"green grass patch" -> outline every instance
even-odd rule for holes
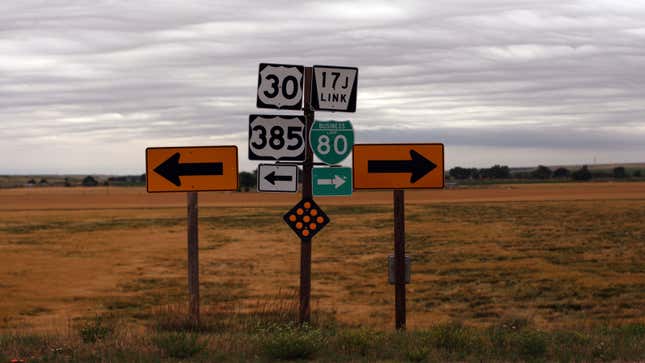
[[[114,333],[114,325],[109,323],[104,317],[100,316],[96,316],[95,318],[88,321],[81,325],[78,330],[79,335],[84,343],[95,343],[99,341],[104,341],[108,337]]]
[[[153,337],[152,340],[153,344],[166,356],[178,359],[184,359],[192,357],[203,351],[206,347],[205,339],[196,333],[180,331],[178,332],[170,332],[160,333]]]
[[[536,329],[526,318],[505,318],[485,328],[470,327],[456,322],[437,325],[428,329],[399,332],[340,326],[327,320],[317,320],[311,325],[297,325],[284,314],[264,317],[260,314],[251,315],[229,312],[207,313],[198,328],[175,322],[165,327],[155,325],[147,329],[128,330],[108,318],[96,317],[88,320],[80,328],[78,337],[66,335],[0,334],[0,351],[5,359],[26,359],[30,362],[156,362],[160,361],[205,362],[213,361],[224,362],[250,361],[307,360],[342,362],[373,361],[411,362],[454,361],[542,362],[641,361],[645,358],[645,323],[633,323],[616,326],[602,325],[581,330],[564,330],[544,331]],[[224,321],[224,325],[210,329],[203,328],[217,320]],[[185,312],[170,309],[169,313],[179,317]]]
[[[312,358],[324,345],[326,341],[325,337],[320,330],[308,325],[300,326],[293,324],[286,324],[284,325],[275,325],[267,327],[261,332],[259,344],[264,355],[270,359],[275,360],[302,360]]]

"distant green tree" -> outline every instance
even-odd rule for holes
[[[258,171],[254,171],[253,173],[241,171],[239,175],[240,187],[241,190],[247,192],[256,187],[257,180],[256,173]]]
[[[642,173],[640,169],[635,171],[634,170],[633,176],[636,177],[641,177],[642,175]]]
[[[93,187],[98,185],[99,184],[97,180],[93,177],[92,176],[88,176],[83,179],[82,184],[84,186]]]
[[[613,177],[617,179],[623,179],[627,177],[628,177],[626,170],[624,167],[620,166],[621,167],[615,167],[613,170]]]
[[[595,170],[590,170],[592,178],[595,179],[609,179],[613,178],[613,173],[611,170],[597,169]]]
[[[469,179],[471,176],[471,169],[459,167],[455,167],[449,170],[449,174],[452,178],[460,180]]]
[[[552,175],[552,170],[546,166],[540,165],[536,169],[531,172],[531,177],[537,179],[550,179]]]
[[[553,173],[552,177],[555,178],[569,178],[571,174],[570,170],[566,168],[562,167],[558,167]]]
[[[587,181],[591,179],[592,175],[590,171],[588,170],[588,166],[583,164],[582,168],[572,173],[572,179],[578,181]]]
[[[495,165],[490,168],[484,168],[479,170],[479,174],[482,179],[507,179],[511,177],[510,168],[507,166]]]

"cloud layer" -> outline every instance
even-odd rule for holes
[[[357,113],[317,113],[317,119],[352,119],[358,142],[445,142],[447,165],[484,166],[499,163],[514,165],[603,162],[641,161],[645,160],[645,46],[645,3],[598,1],[452,1],[443,3],[420,1],[230,2],[198,1],[23,1],[0,3],[0,173],[142,173],[145,146],[162,146],[236,144],[240,149],[241,169],[250,170],[257,164],[246,160],[248,114],[267,111],[255,109],[258,62],[355,66],[360,68]]]

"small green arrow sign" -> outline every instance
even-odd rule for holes
[[[314,196],[348,196],[352,194],[352,169],[348,167],[332,167],[328,168],[312,168],[312,190]]]
[[[322,161],[328,164],[337,164],[344,160],[350,153],[354,144],[354,132],[350,121],[325,121],[315,120],[310,132],[310,142],[311,148],[315,155]]]

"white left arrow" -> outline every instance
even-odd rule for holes
[[[344,183],[345,185],[346,180],[335,174],[333,179],[318,179],[317,182],[318,185],[334,185],[335,189],[337,189],[343,185]]]

